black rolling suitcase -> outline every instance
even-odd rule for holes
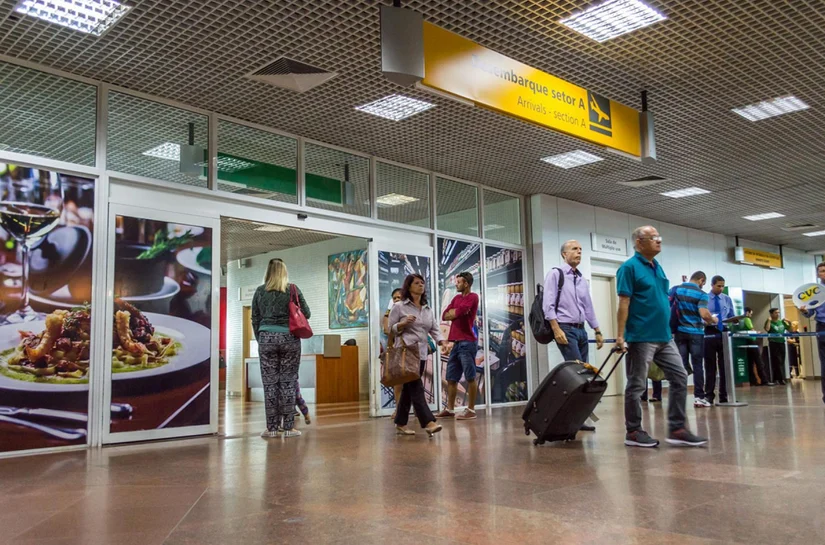
[[[526,435],[530,435],[531,431],[535,434],[534,445],[539,445],[549,441],[567,441],[574,440],[580,428],[592,413],[606,390],[607,381],[623,358],[623,352],[617,359],[607,376],[601,379],[601,373],[611,358],[618,350],[613,348],[597,374],[576,362],[568,361],[557,366],[542,382],[529,401],[522,415]]]

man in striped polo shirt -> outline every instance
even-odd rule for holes
[[[719,320],[712,316],[708,309],[708,295],[702,289],[707,280],[705,273],[701,271],[697,271],[691,276],[690,280],[676,287],[675,292],[675,302],[678,323],[675,338],[684,366],[688,370],[692,367],[694,375],[694,407],[703,408],[713,406],[705,399],[704,384],[704,324],[715,325]]]

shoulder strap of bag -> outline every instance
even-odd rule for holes
[[[555,267],[553,268],[559,272],[557,291],[554,308],[555,312],[558,313],[558,306],[560,297],[565,280],[564,278],[564,274],[561,268]]]
[[[297,288],[295,284],[289,284],[290,294],[290,298],[296,305],[300,306],[300,301],[298,295]]]

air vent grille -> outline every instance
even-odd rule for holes
[[[647,176],[628,181],[618,182],[619,185],[622,185],[636,188],[645,187],[661,183],[669,179],[660,176],[650,175],[652,176]]]
[[[799,231],[805,231],[819,227],[819,225],[810,223],[795,224],[791,223],[787,223],[784,227],[780,228],[784,231],[792,232]]]
[[[309,90],[320,85],[336,76],[336,74],[327,70],[285,57],[281,57],[247,74],[247,78],[262,82],[267,84],[301,93]]]

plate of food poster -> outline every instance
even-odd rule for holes
[[[88,309],[76,309],[71,311],[57,310],[46,316],[45,320],[0,326],[0,389],[40,392],[75,392],[88,390],[89,370],[89,335],[90,325]],[[115,311],[115,337],[118,341],[107,359],[113,367],[112,380],[117,381],[164,375],[190,368],[209,359],[211,352],[211,336],[209,328],[188,320],[163,314],[142,313],[127,303],[118,300]]]
[[[211,276],[212,256],[212,249],[208,247],[195,247],[182,250],[176,256],[177,262],[186,268],[198,273]]]

